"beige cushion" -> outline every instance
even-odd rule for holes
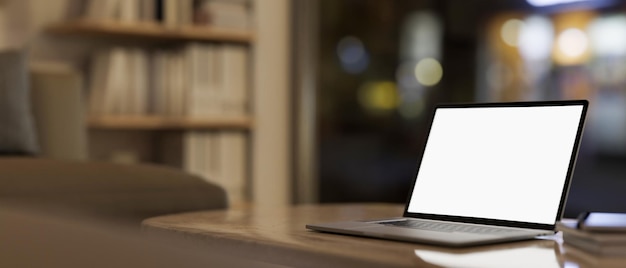
[[[39,67],[30,69],[30,88],[32,112],[36,127],[35,127],[39,150],[38,156],[58,159],[75,160],[84,160],[88,158],[87,143],[87,128],[84,117],[84,99],[82,93],[83,88],[81,75],[78,71],[68,68],[50,68]]]
[[[188,211],[227,208],[226,192],[220,187],[205,181],[201,178],[173,168],[154,165],[127,165],[99,162],[66,161],[23,157],[13,157],[11,158],[0,158],[0,201],[32,205],[54,209],[63,209],[118,220],[139,222],[143,219],[155,216]]]

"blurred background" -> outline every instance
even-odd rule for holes
[[[588,210],[626,211],[622,196],[626,189],[626,1],[610,0],[327,0],[221,0],[244,6],[247,15],[243,28],[226,23],[220,27],[235,27],[234,32],[247,34],[244,39],[227,37],[183,38],[175,43],[143,37],[136,33],[106,35],[96,32],[73,32],[67,28],[49,27],[89,15],[91,1],[31,1],[1,0],[3,49],[28,49],[32,67],[68,65],[82,78],[81,90],[87,98],[95,91],[88,85],[94,80],[90,65],[96,51],[120,45],[158,50],[184,46],[190,42],[242,47],[248,51],[243,76],[248,89],[244,120],[216,125],[149,130],[124,127],[107,127],[88,121],[83,127],[87,129],[85,151],[77,158],[127,162],[152,162],[174,165],[213,178],[215,174],[185,164],[182,159],[190,158],[190,132],[220,133],[231,131],[243,133],[245,152],[238,175],[243,177],[235,190],[241,192],[241,199],[256,202],[263,197],[284,203],[335,202],[405,202],[425,140],[432,108],[436,103],[582,99],[589,99],[591,106],[565,215],[571,217]],[[162,148],[172,134],[183,136],[176,149]],[[238,8],[224,7],[213,12],[239,17]],[[212,1],[188,1],[192,4]]]
[[[626,94],[626,1],[525,0],[427,1],[330,1],[320,1],[319,24],[320,67],[319,72],[318,131],[320,202],[352,201],[381,201],[404,202],[415,171],[415,165],[422,148],[433,104],[444,102],[468,102],[587,99],[592,103],[565,215],[572,217],[585,210],[626,210],[621,198],[626,191]]]

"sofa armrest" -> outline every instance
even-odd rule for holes
[[[128,165],[90,161],[72,161],[22,157],[2,157],[0,161],[0,201],[52,209],[61,209],[88,215],[122,221],[131,221],[137,223],[146,218],[162,215],[189,211],[227,208],[227,194],[222,188],[199,177],[170,167],[144,164]]]

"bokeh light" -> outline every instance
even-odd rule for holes
[[[524,22],[518,19],[510,19],[505,22],[502,26],[500,31],[500,35],[502,39],[507,45],[512,46],[514,47],[518,45],[518,38],[522,29],[524,26]]]
[[[441,54],[443,28],[441,20],[438,15],[430,11],[418,11],[410,14],[405,21],[402,30],[400,46],[400,55],[403,60],[415,60],[427,57],[440,58]]]
[[[626,15],[616,15],[595,19],[589,26],[588,31],[592,49],[595,54],[602,56],[621,56],[626,55]]]
[[[555,39],[553,47],[552,56],[554,63],[561,66],[570,66],[585,65],[592,57],[590,41],[584,29],[588,29],[590,23],[598,17],[597,13],[593,11],[583,10],[554,14],[551,18],[554,25],[555,33]]]
[[[396,71],[396,80],[400,88],[412,89],[414,88],[421,87],[421,84],[417,80],[415,73],[415,69],[416,63],[415,61],[408,61],[399,65]]]
[[[439,83],[443,75],[443,69],[439,61],[433,58],[426,58],[421,60],[416,64],[415,69],[415,77],[419,83],[425,86],[433,86]]]
[[[358,99],[361,106],[368,112],[372,114],[379,115],[389,114],[392,111],[397,108],[399,100],[396,88],[396,84],[390,81],[380,81],[376,82],[368,82],[361,86],[358,91]]]
[[[518,48],[521,55],[526,61],[537,61],[549,59],[553,44],[554,34],[554,27],[550,20],[545,17],[537,16],[531,16],[524,20],[524,26],[519,33]]]
[[[569,28],[560,33],[557,39],[557,45],[559,50],[566,56],[573,58],[579,57],[584,54],[588,47],[588,39],[586,35],[582,30],[575,28]]]
[[[355,74],[363,72],[368,66],[369,62],[369,56],[361,40],[353,36],[346,36],[340,40],[337,46],[337,54],[341,63],[342,68],[346,71],[350,73]]]

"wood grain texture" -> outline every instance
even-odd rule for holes
[[[54,34],[83,36],[87,35],[108,37],[115,38],[137,38],[178,41],[204,41],[223,42],[250,43],[254,42],[254,35],[251,31],[224,29],[206,26],[201,27],[195,26],[187,26],[175,28],[168,28],[155,23],[123,23],[112,21],[99,21],[80,19],[60,23],[52,25],[46,29],[46,32]]]
[[[583,260],[578,252],[573,256],[567,255],[567,247],[555,240],[536,240],[457,249],[402,242],[316,232],[305,229],[305,224],[334,221],[394,217],[402,214],[403,206],[392,204],[343,204],[341,205],[306,205],[291,207],[256,208],[252,207],[234,208],[227,211],[197,212],[165,216],[148,219],[143,222],[143,228],[148,233],[154,232],[186,237],[206,247],[212,251],[219,251],[254,260],[282,265],[304,267],[438,267],[448,262],[452,266],[464,265],[457,263],[466,259],[488,264],[495,264],[499,267],[508,267],[530,262],[536,267],[562,267],[565,260],[583,267],[590,267],[589,262]],[[421,259],[416,252],[429,253],[436,256],[443,256],[442,262]]]
[[[138,130],[178,130],[207,129],[240,129],[247,130],[252,129],[253,125],[252,119],[248,117],[233,117],[200,119],[188,118],[181,118],[157,116],[100,116],[88,118],[88,127],[96,129],[115,129]]]

